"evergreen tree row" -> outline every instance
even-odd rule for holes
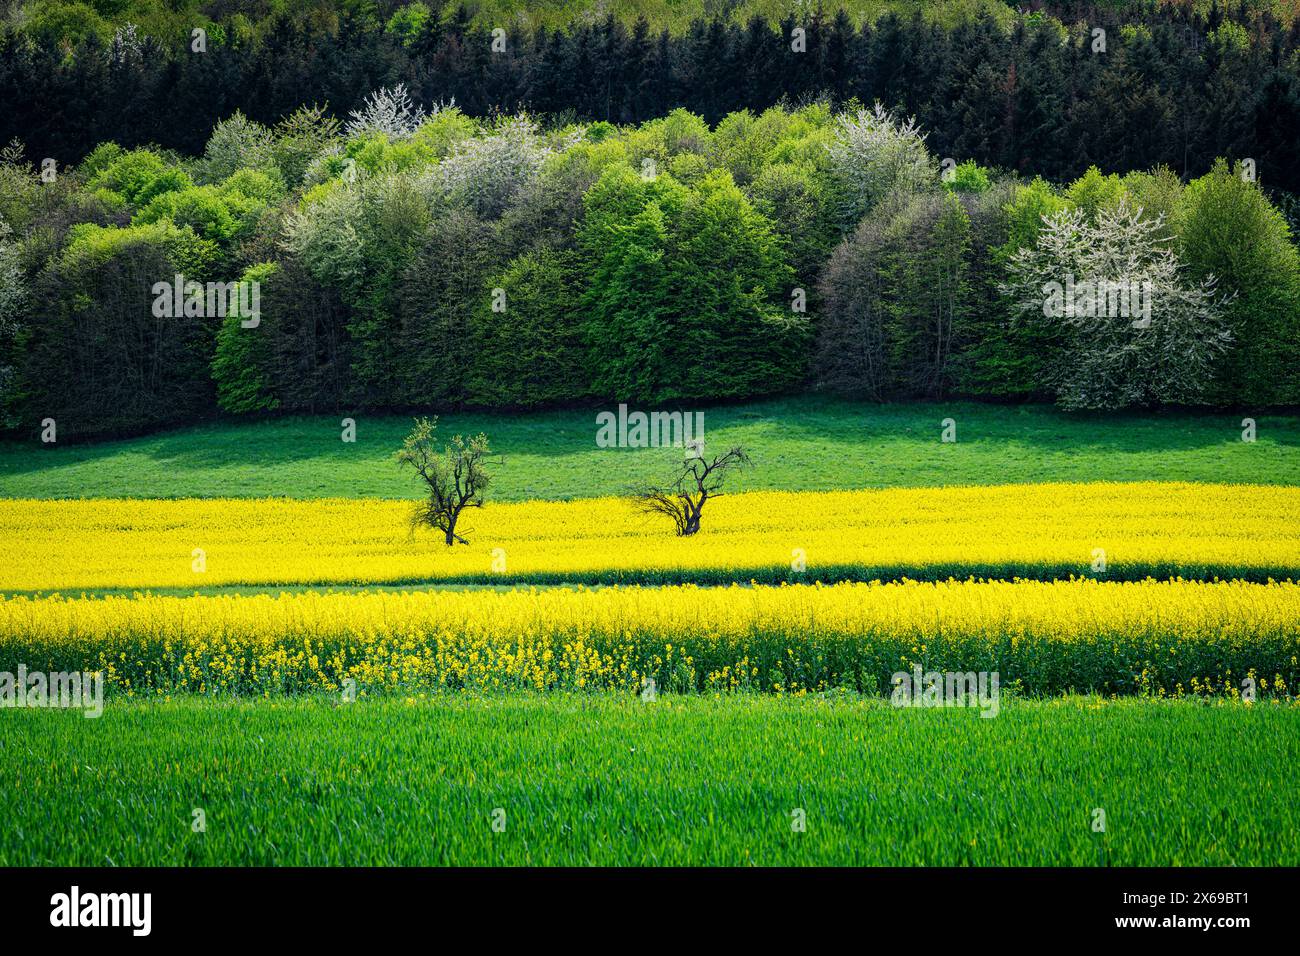
[[[373,89],[403,83],[420,102],[453,102],[468,116],[528,112],[583,122],[639,123],[682,106],[713,124],[732,111],[814,101],[880,103],[918,119],[936,156],[971,158],[986,166],[1068,181],[1095,165],[1106,173],[1167,166],[1184,178],[1204,173],[1219,156],[1253,160],[1263,185],[1290,193],[1300,191],[1300,30],[1254,15],[1248,27],[1233,19],[1183,20],[1176,7],[1135,19],[1131,12],[1077,5],[1070,26],[1043,14],[1016,15],[1010,23],[985,16],[947,26],[891,13],[857,27],[845,13],[788,18],[775,29],[766,22],[697,22],[681,35],[653,31],[643,20],[628,26],[615,17],[558,31],[509,27],[496,34],[473,23],[467,13],[384,22],[345,17],[324,25],[283,15],[260,23],[257,30],[213,29],[198,52],[189,36],[167,44],[123,26],[108,41],[91,31],[74,45],[65,38],[0,26],[0,142],[22,139],[30,159],[71,166],[102,141],[200,152],[217,122],[237,111],[269,125],[303,105],[320,104],[335,117],[345,118]]]

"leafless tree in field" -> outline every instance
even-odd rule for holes
[[[666,485],[649,485],[635,489],[633,496],[639,507],[644,513],[665,515],[673,519],[677,536],[689,536],[699,531],[702,512],[707,500],[721,496],[723,484],[729,472],[735,468],[752,465],[752,461],[744,449],[738,446],[709,460],[705,458],[697,444],[681,464],[674,479]]]

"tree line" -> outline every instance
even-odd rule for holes
[[[374,91],[343,123],[319,108],[302,108],[269,127],[237,113],[219,123],[198,156],[101,143],[78,166],[47,175],[14,148],[0,153],[0,414],[15,433],[73,439],[137,433],[213,415],[464,408],[522,409],[613,402],[676,407],[817,388],[868,399],[978,397],[994,400],[1051,400],[1069,408],[1117,408],[1161,403],[1264,406],[1300,404],[1300,266],[1290,228],[1247,160],[1224,156],[1190,179],[1165,166],[1118,175],[1093,167],[1063,183],[936,155],[918,122],[881,106],[815,104],[731,113],[714,125],[683,109],[638,125],[542,123],[525,114],[476,120],[449,103],[419,103],[401,86]]]

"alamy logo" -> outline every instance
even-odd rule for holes
[[[56,893],[51,898],[50,924],[54,927],[130,927],[136,937],[148,936],[151,931],[151,893],[81,893],[78,886],[73,885],[69,893]]]
[[[82,709],[86,718],[97,718],[103,714],[103,672],[56,672],[28,671],[25,665],[19,665],[17,673],[0,671],[0,707]]]
[[[910,672],[897,672],[892,676],[893,690],[890,703],[897,707],[968,707],[977,706],[981,709],[980,717],[996,717],[999,711],[999,672],[923,672],[919,664]]]
[[[628,412],[627,404],[619,404],[617,413],[605,411],[596,414],[596,445],[601,448],[685,447],[697,450],[704,440],[704,412]]]
[[[154,298],[152,313],[158,318],[194,317],[209,318],[223,318],[228,315],[241,316],[241,327],[254,329],[260,322],[260,281],[215,282],[201,283],[194,280],[186,280],[182,274],[176,274],[173,280],[156,282],[151,289]]]
[[[1076,281],[1071,273],[1063,284],[1054,281],[1041,285],[1044,296],[1043,315],[1048,318],[1130,318],[1134,327],[1144,328],[1150,325],[1153,284],[1151,280],[1109,280],[1105,279]]]

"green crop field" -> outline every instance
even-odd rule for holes
[[[1300,805],[1294,798],[1293,770],[1300,757],[1300,708],[1289,705],[1069,698],[1005,701],[997,720],[980,719],[978,709],[898,710],[878,700],[756,697],[663,697],[649,704],[632,697],[555,694],[338,702],[312,698],[274,701],[191,700],[110,706],[96,721],[71,712],[17,710],[6,714],[0,752],[1,865],[440,864],[1297,865],[1300,861]]]
[[[964,403],[868,405],[810,397],[705,409],[705,441],[713,450],[743,444],[761,467],[736,475],[735,490],[818,490],[1068,481],[1170,480],[1291,484],[1300,482],[1300,417],[1275,414],[1257,415],[1258,441],[1241,442],[1241,413],[1074,415],[1045,406],[995,406]],[[0,444],[0,497],[411,497],[419,488],[395,466],[391,456],[412,424],[409,416],[358,417],[355,444],[341,441],[340,417],[296,418],[199,426],[133,440],[87,445]],[[622,494],[632,482],[662,473],[675,457],[668,449],[603,449],[596,446],[595,410],[522,414],[448,414],[438,424],[441,434],[486,432],[501,460],[495,469],[494,500],[563,499]],[[956,422],[956,443],[940,443],[942,420]]]

